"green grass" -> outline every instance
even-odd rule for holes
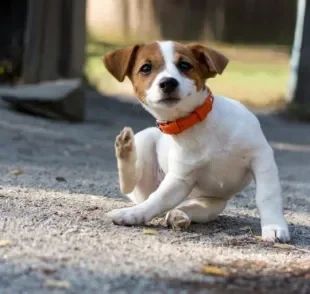
[[[289,76],[289,68],[287,64],[258,63],[254,62],[231,61],[223,75],[212,80],[210,80],[208,84],[212,87],[213,91],[225,96],[228,96],[236,99],[250,106],[262,108],[262,107],[275,106],[283,104]]]
[[[238,47],[218,44],[214,46],[228,56],[231,60],[223,75],[208,81],[208,85],[212,88],[213,92],[219,94],[237,99],[251,107],[258,108],[276,107],[284,105],[284,97],[288,86],[289,70],[289,54],[275,48],[255,47],[240,46]],[[105,53],[121,47],[117,45],[110,44],[88,40],[87,51],[87,57],[85,71],[88,81],[100,91],[111,94],[133,95],[132,88],[128,80],[120,84],[109,74],[102,63],[101,58]]]

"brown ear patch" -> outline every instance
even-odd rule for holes
[[[146,103],[146,92],[151,86],[154,80],[157,76],[165,67],[165,62],[158,44],[157,41],[149,44],[144,45],[137,50],[134,60],[128,73],[128,77],[131,81],[133,85],[136,97],[143,103]],[[145,75],[140,72],[141,67],[146,63],[151,64],[152,68],[151,72],[149,74]]]
[[[134,46],[117,50],[111,52],[102,57],[103,62],[108,71],[120,82],[123,82],[126,76],[129,72],[134,62],[136,51],[143,45],[136,45]]]
[[[215,50],[206,46],[199,44],[192,44],[187,46],[193,53],[195,57],[198,61],[203,73],[205,77],[205,78],[209,78],[214,77],[218,74],[222,74],[227,65],[229,61],[229,59],[222,54]]]

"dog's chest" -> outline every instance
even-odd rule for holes
[[[196,185],[203,195],[220,196],[229,196],[238,192],[248,185],[252,178],[251,174],[249,172],[250,159],[243,150],[236,148],[229,147],[221,148],[215,144],[209,146],[205,148],[199,148],[190,150],[175,150],[171,141],[167,140],[162,145],[158,154],[158,159],[159,165],[165,174],[172,170],[180,175],[191,173],[195,175],[197,184]]]

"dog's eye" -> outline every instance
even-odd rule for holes
[[[152,69],[152,65],[150,63],[146,63],[140,68],[140,72],[144,75],[148,75],[151,71]]]
[[[189,63],[185,61],[180,61],[177,65],[180,70],[184,72],[189,71],[193,66]]]

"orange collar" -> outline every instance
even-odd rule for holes
[[[187,129],[204,120],[211,111],[212,109],[214,98],[212,93],[209,89],[209,93],[205,101],[202,105],[198,107],[191,113],[187,116],[170,122],[161,123],[163,122],[157,122],[158,127],[163,133],[171,135],[175,135],[179,134]]]

